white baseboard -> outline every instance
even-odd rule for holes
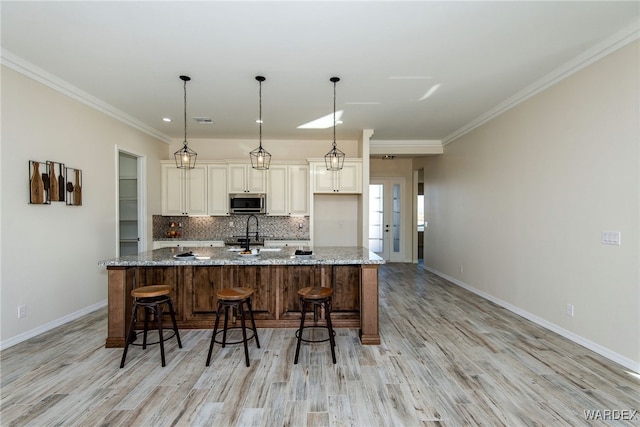
[[[0,342],[0,351],[43,333],[95,311],[107,306],[107,300],[102,301],[87,307],[43,325],[8,339]]]
[[[636,373],[640,373],[640,363],[617,353],[603,346],[574,333],[546,320],[499,299],[489,294],[479,290],[455,278],[427,266],[423,268],[455,284],[518,315],[566,338],[620,365]]]

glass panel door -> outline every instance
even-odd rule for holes
[[[400,178],[386,178],[384,179],[372,179],[369,188],[370,199],[369,204],[369,249],[388,261],[403,262],[403,248],[402,197],[404,179]]]
[[[383,229],[384,219],[384,205],[383,190],[384,188],[382,184],[371,184],[369,193],[370,197],[369,206],[370,210],[369,215],[369,250],[386,259],[384,252],[384,233]]]

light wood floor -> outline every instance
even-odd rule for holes
[[[572,426],[601,424],[586,420],[585,410],[640,410],[640,381],[621,366],[509,312],[411,264],[387,264],[380,269],[380,321],[382,346],[360,346],[356,330],[337,329],[337,365],[332,365],[328,343],[303,345],[299,365],[293,365],[295,346],[293,329],[259,329],[261,349],[250,343],[251,367],[246,368],[241,344],[223,349],[216,345],[210,368],[204,367],[211,333],[206,330],[182,330],[183,349],[178,349],[174,339],[167,344],[167,367],[160,368],[158,345],[145,350],[132,346],[124,369],[119,369],[121,349],[105,349],[106,310],[102,310],[1,352],[1,426],[351,426],[506,425]],[[640,414],[634,420],[613,422],[609,425],[640,425]]]

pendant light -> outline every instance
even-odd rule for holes
[[[180,78],[184,83],[184,137],[183,148],[182,148],[174,153],[174,156],[177,168],[186,169],[194,169],[196,161],[197,153],[188,147],[187,136],[187,112],[186,107],[187,103],[186,92],[186,83],[192,79],[188,76],[181,75]]]
[[[331,150],[324,156],[326,168],[327,170],[336,171],[341,170],[343,167],[345,156],[344,152],[338,149],[336,143],[336,83],[341,79],[338,77],[331,77],[330,80],[334,86],[333,109],[333,145]]]
[[[271,155],[270,153],[263,149],[262,144],[262,89],[261,91],[262,82],[266,80],[266,78],[262,76],[256,76],[255,78],[259,83],[259,121],[258,119],[259,127],[259,147],[249,153],[251,161],[252,168],[259,170],[268,170],[270,165]]]

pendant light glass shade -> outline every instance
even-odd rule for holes
[[[344,152],[338,149],[336,143],[336,83],[341,79],[337,77],[331,77],[330,80],[334,85],[333,108],[333,142],[332,149],[324,156],[326,168],[327,170],[336,171],[340,170],[343,168],[345,156]]]
[[[259,127],[259,147],[250,152],[250,156],[252,168],[259,170],[268,170],[270,165],[271,158],[271,154],[265,150],[262,146],[262,92],[261,90],[262,82],[266,80],[266,78],[262,76],[256,76],[255,78],[259,83],[259,121],[258,119]]]
[[[197,153],[188,147],[187,136],[187,112],[186,107],[187,103],[186,96],[186,83],[191,80],[190,77],[182,75],[180,78],[184,83],[184,136],[183,147],[174,153],[174,157],[176,164],[177,168],[186,169],[193,169],[196,163]]]

